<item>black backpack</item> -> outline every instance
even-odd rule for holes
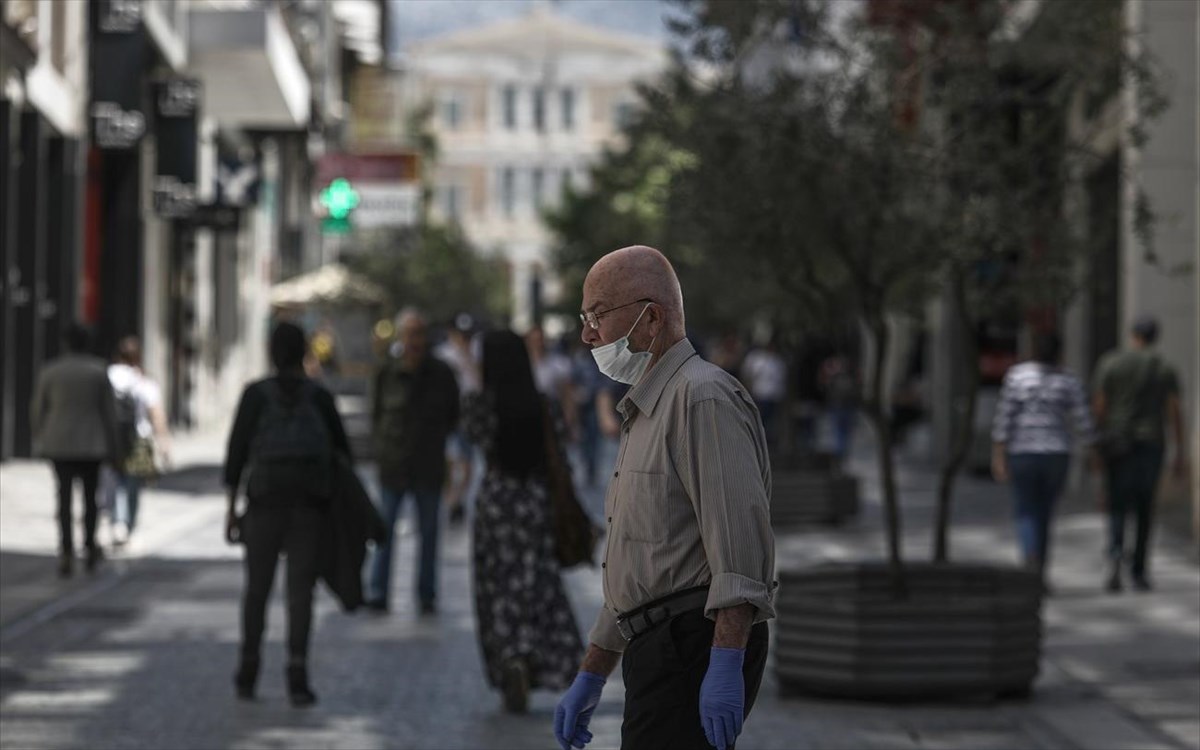
[[[267,402],[259,419],[251,451],[251,457],[259,482],[280,490],[306,489],[323,495],[332,474],[333,450],[328,428],[315,403],[316,386],[306,381],[290,393],[284,390],[276,379],[265,382]]]

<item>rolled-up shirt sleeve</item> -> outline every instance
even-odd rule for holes
[[[602,607],[589,634],[589,641],[593,644],[606,650],[623,653],[627,644],[617,627],[616,616],[606,607]]]
[[[769,470],[761,463],[767,460],[755,412],[720,397],[700,400],[690,405],[686,429],[679,452],[679,474],[696,511],[705,553],[712,576],[705,614],[715,620],[717,610],[748,603],[756,607],[755,623],[774,618],[774,539],[770,524],[769,503]]]

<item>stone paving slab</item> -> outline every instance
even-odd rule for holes
[[[413,536],[403,536],[396,557],[394,602],[402,609],[388,616],[344,615],[325,591],[319,594],[312,669],[321,704],[307,712],[288,707],[283,686],[283,613],[278,585],[271,611],[259,701],[251,706],[234,701],[230,679],[236,658],[240,551],[221,542],[222,498],[201,488],[195,494],[153,489],[147,499],[147,533],[162,535],[137,556],[113,562],[105,576],[80,581],[46,606],[74,597],[40,621],[22,617],[0,628],[0,748],[551,748],[551,715],[558,695],[536,692],[528,716],[510,716],[501,711],[499,696],[484,685],[471,608],[467,532],[450,529],[443,553],[441,610],[435,619],[421,618],[401,605],[412,600]],[[1033,699],[1026,702],[975,702],[885,705],[781,696],[770,665],[754,712],[738,745],[740,750],[962,748],[966,750],[1025,748],[1200,748],[1200,572],[1177,549],[1160,545],[1153,563],[1160,588],[1150,595],[1110,597],[1100,593],[1102,518],[1089,508],[1068,507],[1056,533],[1055,596],[1046,603],[1046,657]],[[862,517],[845,528],[806,530],[779,536],[780,567],[882,553],[877,502],[871,498],[870,464],[860,461],[866,500]],[[957,516],[956,553],[962,559],[1014,560],[1015,555],[1004,489],[971,480],[965,482]],[[929,476],[906,467],[903,476],[907,548],[914,559],[928,550]],[[595,748],[617,748],[623,695],[618,672],[610,681],[592,724]],[[581,629],[586,630],[601,601],[597,572],[579,569],[566,577]],[[0,547],[36,553],[38,529],[9,529],[14,507],[6,480],[0,506]],[[53,543],[52,517],[37,518]],[[10,590],[7,571],[0,575],[4,599]]]

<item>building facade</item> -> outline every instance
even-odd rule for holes
[[[607,145],[614,144],[620,125],[638,105],[637,82],[652,79],[666,65],[666,52],[657,41],[618,34],[570,20],[543,4],[520,17],[424,40],[404,51],[401,79],[401,123],[421,106],[431,107],[430,126],[439,146],[432,174],[431,216],[459,224],[479,249],[502,251],[511,264],[515,328],[528,328],[555,292],[547,257],[549,237],[541,218],[541,210],[554,206],[566,185],[585,186],[588,167]],[[372,137],[388,137],[386,133],[367,132]]]
[[[29,455],[28,402],[37,369],[56,354],[60,330],[72,318],[91,324],[97,333],[97,353],[108,356],[119,337],[141,336],[145,370],[163,386],[169,419],[182,428],[220,428],[230,418],[242,383],[265,374],[270,287],[275,279],[312,263],[311,170],[328,143],[337,148],[346,120],[345,81],[355,66],[381,62],[386,5],[382,0],[87,0],[3,0],[0,54],[0,264],[4,271],[0,320],[0,458]]]

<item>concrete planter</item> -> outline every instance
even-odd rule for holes
[[[775,666],[784,693],[794,692],[871,699],[900,699],[961,697],[974,694],[1006,697],[1027,695],[1038,672],[1041,648],[1041,581],[1035,572],[1000,566],[916,563],[907,565],[908,599],[895,599],[885,563],[860,563],[782,572],[777,607]]]
[[[808,456],[772,460],[772,490],[771,519],[773,527],[780,528],[818,524],[838,524],[858,512],[858,480],[836,469],[829,455],[815,454]]]

